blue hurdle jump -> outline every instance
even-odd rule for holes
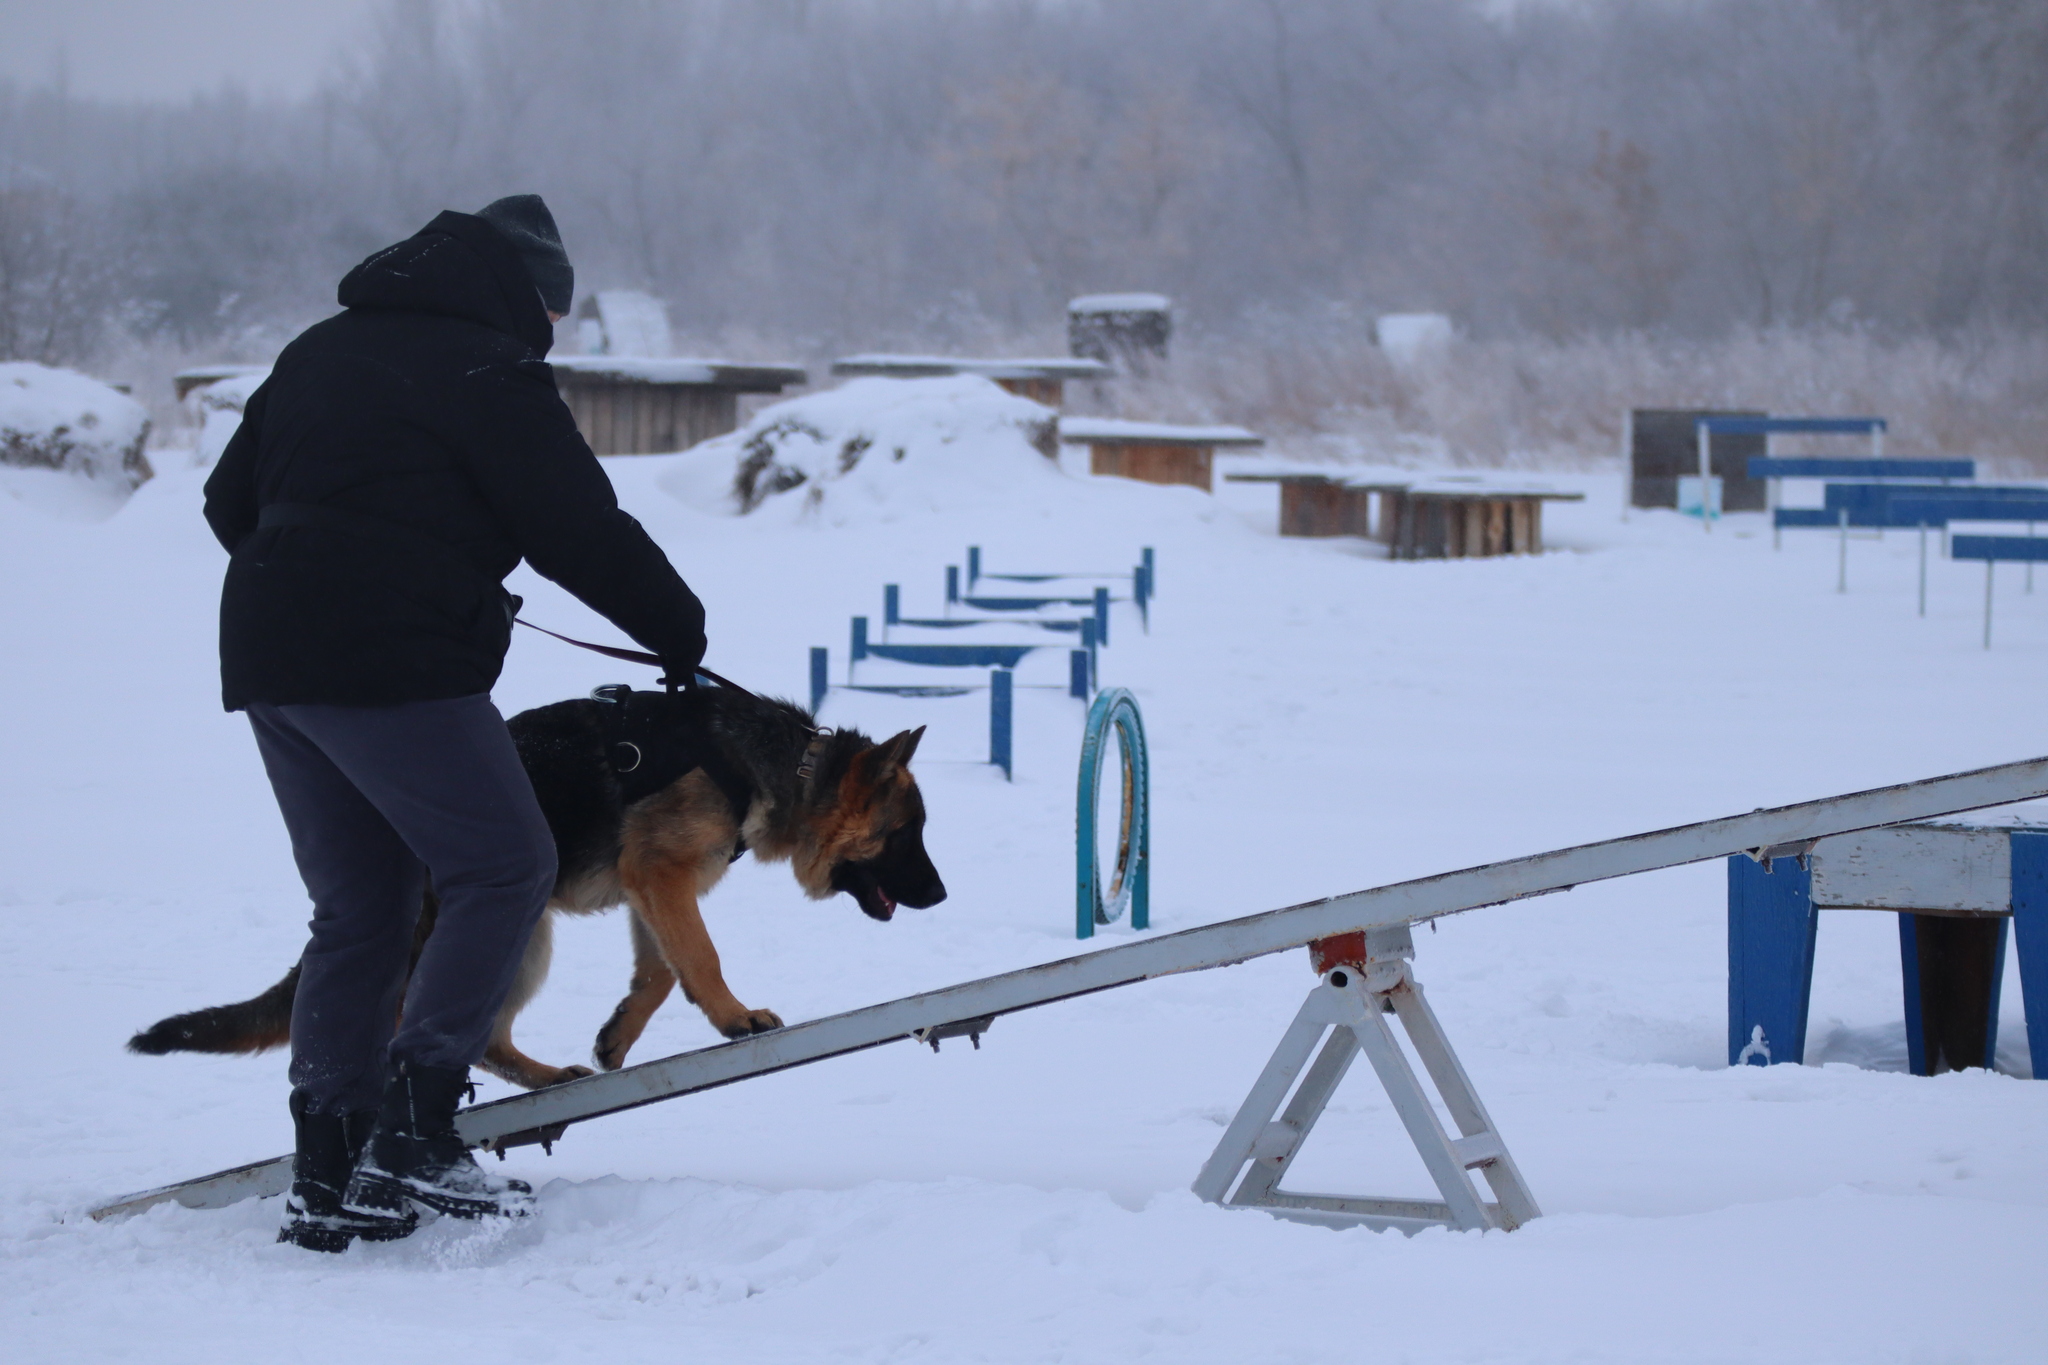
[[[1008,668],[998,668],[991,671],[987,685],[990,696],[990,763],[1003,771],[1006,780],[1013,780],[1014,677]],[[840,685],[846,690],[915,697],[945,697],[962,696],[979,689],[977,685],[927,685],[921,684],[865,685],[849,683]],[[815,717],[829,693],[829,651],[823,647],[812,647],[809,658],[811,711]]]
[[[2030,566],[2034,561],[2048,560],[2048,539],[2012,536],[1954,535],[1951,539],[1951,558],[1959,560],[1982,560],[1986,565],[1983,647],[1987,650],[1991,647],[1995,566],[1998,561],[2025,562]],[[1992,515],[1968,518],[1974,520],[2020,520],[2004,512]]]
[[[1887,419],[1876,417],[1819,417],[1785,418],[1728,416],[1701,416],[1695,423],[1698,448],[1699,509],[1704,528],[1709,530],[1719,508],[1719,481],[1712,474],[1712,437],[1716,434],[1763,435],[1767,443],[1771,434],[1864,434],[1870,438],[1872,459],[1882,458]],[[1777,481],[1774,477],[1767,482],[1767,507],[1776,507]],[[1685,505],[1684,484],[1689,481],[1682,479],[1678,501],[1682,511]],[[1752,471],[1758,457],[1750,457]],[[1778,544],[1774,525],[1774,549]]]
[[[1755,851],[1728,859],[1728,1051],[1730,1066],[1801,1062],[1804,1056],[1819,909],[1887,911],[1898,913],[1909,1067],[1917,1075],[1992,1064],[1995,1056],[2000,987],[2010,922],[2017,941],[2027,1033],[2036,1078],[2048,1077],[2048,828],[1934,824],[1892,826]]]
[[[962,602],[983,610],[1030,610],[1047,605],[1063,604],[1090,605],[1093,600],[1056,597],[984,597],[974,595],[979,581],[984,578],[996,581],[1024,583],[1048,583],[1070,579],[1128,579],[1132,586],[1131,601],[1138,607],[1142,624],[1149,630],[1149,602],[1156,594],[1156,572],[1154,549],[1142,547],[1139,563],[1128,571],[1093,571],[1014,573],[982,572],[980,546],[970,546],[967,550],[966,597],[962,594],[957,566],[947,568],[947,599],[949,603]]]
[[[992,624],[1017,625],[1058,632],[1081,632],[1084,622],[1073,618],[1041,619],[1018,617],[967,617],[911,618],[900,615],[900,585],[891,584],[884,587],[884,627],[902,625],[934,629],[953,629]],[[1051,605],[1092,606],[1094,613],[1094,637],[1097,644],[1107,646],[1110,598],[1108,588],[1098,587],[1090,598],[967,598],[966,605],[997,611],[1024,611]],[[949,606],[963,600],[952,588],[957,582],[957,567],[949,566]]]

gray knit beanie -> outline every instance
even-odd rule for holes
[[[546,309],[553,313],[568,314],[573,299],[574,273],[551,213],[538,194],[522,194],[497,199],[476,214],[496,228],[512,242],[531,273]]]

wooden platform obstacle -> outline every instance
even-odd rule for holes
[[[2002,973],[2010,925],[2017,928],[2026,1023],[2037,1079],[2048,1073],[2048,827],[1983,824],[1965,820],[1865,830],[1732,856],[1728,862],[1729,1054],[1731,1066],[1803,1061],[1820,910],[1894,912],[1898,917],[1909,1068],[1920,1076],[1994,1064]]]

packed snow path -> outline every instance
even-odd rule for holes
[[[1809,1064],[1733,1071],[1722,1065],[1725,953],[1720,869],[1677,869],[1450,921],[1420,939],[1420,974],[1548,1216],[1514,1235],[1338,1233],[1204,1207],[1185,1188],[1311,980],[1295,954],[1015,1016],[975,1050],[884,1049],[588,1125],[551,1158],[522,1148],[506,1166],[540,1185],[542,1217],[497,1239],[439,1226],[404,1244],[315,1259],[273,1244],[274,1204],[91,1223],[90,1203],[288,1145],[281,1058],[138,1058],[119,1049],[134,1026],[268,985],[300,947],[304,899],[243,721],[217,711],[211,625],[222,557],[197,518],[197,475],[170,474],[100,524],[0,501],[8,724],[0,729],[0,916],[9,1122],[0,1131],[0,1296],[12,1359],[214,1361],[276,1354],[350,1362],[399,1335],[429,1351],[577,1361],[638,1349],[783,1360],[1179,1360],[1789,1361],[2032,1360],[2048,1175],[2039,1160],[2048,1088],[2004,1074],[1905,1077],[1895,932],[1888,915],[1823,919]],[[974,489],[821,524],[705,511],[724,476],[680,458],[612,461],[622,493],[712,605],[713,666],[748,685],[799,694],[806,655],[894,580],[914,593],[969,542],[1010,563],[1158,545],[1162,588],[1150,635],[1120,639],[1104,675],[1142,697],[1155,761],[1155,922],[1163,929],[1605,836],[2006,761],[2047,750],[2048,599],[2011,595],[1995,651],[1979,648],[1980,572],[1937,564],[1928,620],[1914,618],[1911,538],[1854,543],[1850,595],[1833,593],[1833,545],[1732,520],[1710,537],[1669,514],[1621,520],[1610,475],[1545,528],[1559,550],[1537,559],[1391,564],[1354,543],[1277,540],[1270,489],[1174,490],[1078,479]],[[826,719],[880,730],[930,720],[918,764],[949,902],[878,926],[843,904],[803,902],[783,870],[743,864],[706,905],[731,980],[748,1000],[804,1019],[1070,954],[1072,786],[1079,703],[1031,694],[1020,705],[1016,786],[974,761],[985,715],[963,704],[833,698]],[[550,986],[522,1021],[522,1041],[548,1061],[580,1059],[628,972],[617,917],[564,924]],[[1428,1182],[1369,1077],[1353,1076],[1296,1169],[1302,1185],[1424,1192]],[[497,697],[507,712],[628,675],[537,636],[519,640]],[[529,616],[583,638],[612,638],[557,591],[522,573]],[[642,1057],[711,1042],[701,1016],[676,1003],[655,1018]],[[2028,1074],[2016,984],[2007,983],[2000,1065]]]

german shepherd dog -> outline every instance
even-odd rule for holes
[[[788,861],[799,886],[815,900],[846,892],[870,918],[887,921],[898,905],[925,908],[944,900],[946,890],[923,845],[924,805],[908,766],[923,727],[877,744],[855,730],[821,730],[801,707],[724,688],[702,688],[670,695],[606,687],[589,699],[565,701],[519,713],[507,723],[555,839],[560,869],[548,909],[578,915],[628,905],[635,961],[627,993],[595,1037],[594,1060],[605,1070],[617,1069],[676,983],[726,1038],[738,1038],[782,1026],[776,1013],[743,1005],[728,986],[698,905],[747,850],[764,862]],[[172,1016],[135,1035],[127,1046],[135,1052],[256,1053],[287,1043],[299,968],[295,965],[277,984],[250,1000]],[[530,1089],[592,1073],[588,1066],[550,1066],[524,1055],[512,1042],[512,1022],[542,986],[552,957],[551,915],[542,915],[481,1064],[490,1073]],[[432,929],[435,904],[430,888],[415,933],[414,957]]]

